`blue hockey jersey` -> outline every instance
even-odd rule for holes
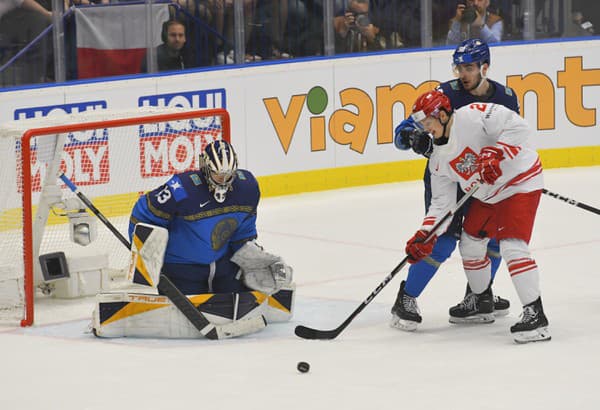
[[[513,90],[512,89],[492,80],[487,80],[493,88],[493,94],[487,99],[477,96],[465,91],[460,80],[457,79],[445,82],[439,85],[439,87],[450,100],[452,108],[455,110],[472,103],[481,102],[488,102],[502,105],[520,114],[520,109],[518,100]]]
[[[167,183],[141,196],[133,208],[130,220],[129,235],[131,239],[135,223],[142,222],[168,228],[169,236],[164,263],[179,264],[200,264],[207,265],[239,249],[245,241],[256,238],[256,211],[260,196],[258,184],[254,176],[247,170],[238,169],[236,177],[223,203],[218,203],[213,196],[201,171],[191,171],[173,175]]]

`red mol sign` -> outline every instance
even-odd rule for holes
[[[192,131],[180,132],[176,134],[162,134],[147,136],[140,138],[139,142],[140,146],[140,171],[142,177],[150,177],[165,176],[190,170],[198,169],[198,160],[199,156],[206,145],[216,139],[220,134],[220,130],[198,130]]]
[[[84,144],[77,144],[65,145],[64,149],[61,155],[60,169],[77,185],[83,186],[90,185],[107,184],[110,180],[109,157],[108,140]],[[40,156],[37,150],[31,150],[31,190],[34,192],[40,192],[47,173],[48,162],[40,159]],[[18,191],[22,193],[22,171],[19,159],[17,172],[18,182]],[[20,158],[20,151],[17,153]]]

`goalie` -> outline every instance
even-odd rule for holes
[[[141,196],[134,207],[130,218],[129,235],[132,241],[133,265],[141,258],[147,271],[156,274],[142,275],[138,273],[130,280],[156,287],[159,273],[165,276],[185,295],[206,295],[216,306],[204,306],[218,317],[234,321],[257,305],[286,305],[287,315],[278,315],[279,319],[290,320],[293,299],[292,270],[281,258],[264,251],[255,241],[257,236],[256,221],[260,193],[258,184],[251,172],[238,168],[237,157],[233,147],[225,140],[216,140],[206,146],[200,157],[200,170],[174,174],[165,184]],[[287,301],[273,303],[269,298],[277,297],[280,293],[285,293]],[[166,336],[174,336],[173,331]]]

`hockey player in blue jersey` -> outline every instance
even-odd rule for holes
[[[284,263],[281,258],[266,252],[254,241],[257,236],[256,219],[260,193],[258,184],[251,172],[237,167],[237,157],[232,146],[224,140],[216,140],[206,146],[200,157],[200,170],[174,174],[165,184],[147,193],[138,200],[132,211],[129,232],[131,238],[136,224],[141,222],[166,228],[169,234],[161,272],[171,280],[184,294],[223,293],[243,292],[252,289],[271,294],[282,286],[291,282],[291,268]]]
[[[453,64],[458,78],[441,84],[439,88],[449,97],[453,110],[475,102],[491,102],[503,105],[518,113],[519,105],[515,94],[511,89],[487,78],[487,74],[490,64],[490,54],[488,45],[480,39],[470,39],[462,42],[453,52]],[[392,308],[391,326],[403,330],[414,331],[422,320],[416,300],[445,260],[449,258],[455,248],[461,233],[463,213],[459,212],[454,218],[448,230],[440,236],[430,255],[417,263],[411,264],[406,281],[402,281],[396,301]],[[473,294],[468,285],[464,299],[457,305],[449,309],[450,323],[483,322],[482,317],[490,317],[482,314],[494,312],[496,316],[507,314],[510,304],[508,300],[493,295],[491,285],[481,294]],[[417,126],[410,117],[396,126],[394,141],[396,147],[401,150],[411,150],[428,158],[433,148],[431,137]],[[488,255],[492,263],[492,282],[501,261],[499,246],[496,240],[491,240],[488,246]],[[425,205],[427,211],[431,202],[431,184],[429,168],[426,167],[424,176],[425,192]],[[463,193],[458,189],[457,196],[462,197]]]

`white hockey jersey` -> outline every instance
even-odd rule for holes
[[[474,103],[454,111],[454,118],[447,145],[435,146],[429,161],[429,166],[431,174],[432,200],[430,208],[423,222],[422,229],[428,230],[456,204],[456,182],[464,192],[468,192],[474,184],[478,183],[479,176],[476,171],[475,162],[482,148],[488,146],[500,147],[505,157],[500,163],[502,174],[493,185],[482,184],[473,196],[486,203],[497,203],[517,193],[524,193],[542,189],[543,185],[542,165],[538,153],[531,147],[529,139],[533,132],[524,119],[514,112],[504,106],[490,103]],[[437,234],[445,232],[450,219],[441,227]]]

